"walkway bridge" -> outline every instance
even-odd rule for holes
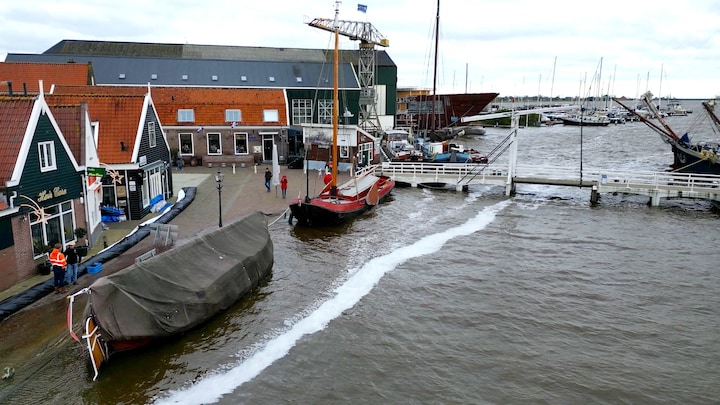
[[[533,184],[555,186],[566,186],[587,188],[591,189],[591,203],[597,203],[600,195],[604,193],[620,193],[649,196],[651,205],[658,206],[661,198],[690,198],[720,201],[720,176],[688,173],[637,171],[624,171],[590,168],[581,170],[563,167],[524,165],[492,164],[458,163],[390,162],[383,162],[380,168],[383,174],[392,177],[395,181],[408,184],[414,187],[446,185],[454,187],[458,191],[474,186],[501,186],[505,188],[505,195],[514,195],[517,184]]]

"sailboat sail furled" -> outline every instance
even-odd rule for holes
[[[314,226],[319,226],[339,224],[350,220],[359,216],[387,198],[396,184],[390,177],[375,174],[375,166],[367,166],[362,170],[354,173],[350,180],[341,185],[337,185],[340,148],[338,143],[339,119],[339,72],[339,0],[335,6],[335,18],[333,24],[334,47],[333,68],[333,104],[331,156],[332,162],[329,166],[331,173],[328,183],[316,197],[309,197],[309,183],[306,197],[294,199],[290,205],[291,214],[289,222],[296,218],[299,224]]]

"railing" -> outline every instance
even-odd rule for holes
[[[630,188],[686,190],[692,192],[704,192],[715,191],[720,192],[720,175],[671,172],[632,171],[609,170],[593,168],[583,168],[582,177],[579,168],[552,166],[524,165],[518,165],[512,178],[529,178],[553,180],[581,180],[595,182],[601,186],[606,186]],[[383,174],[402,179],[421,178],[434,178],[438,180],[444,180],[450,184],[466,184],[474,181],[479,182],[487,177],[498,178],[508,176],[508,164],[440,163],[414,162],[383,162],[381,168]]]

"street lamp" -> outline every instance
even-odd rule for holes
[[[215,180],[217,184],[218,196],[218,202],[219,210],[218,214],[219,218],[219,227],[223,227],[222,220],[222,214],[221,195],[221,191],[223,186],[222,184],[224,176],[225,175],[221,172],[219,170],[215,176]]]

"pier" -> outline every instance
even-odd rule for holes
[[[591,203],[596,204],[603,193],[620,193],[647,196],[651,206],[658,206],[662,198],[687,198],[720,201],[720,176],[690,173],[611,170],[592,168],[582,170],[564,167],[528,165],[459,163],[391,162],[383,162],[380,168],[383,174],[391,177],[397,182],[406,183],[413,187],[443,184],[460,191],[475,186],[501,186],[505,188],[505,194],[509,196],[514,195],[517,184],[529,184],[588,188],[591,193]]]

